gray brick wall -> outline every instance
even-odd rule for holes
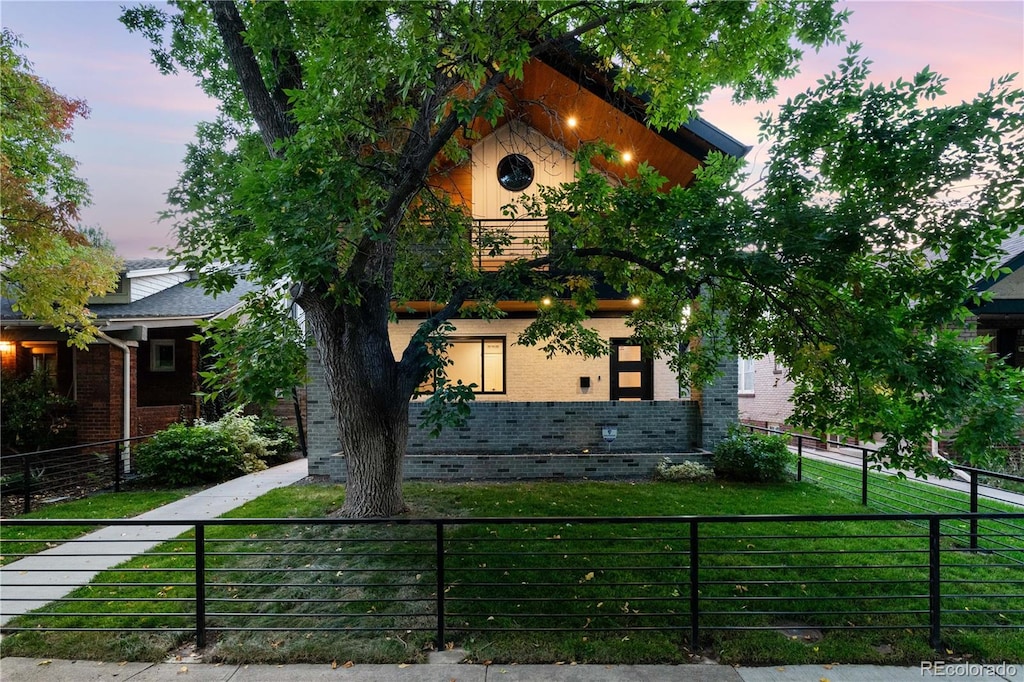
[[[736,357],[727,357],[719,363],[720,376],[712,383],[702,389],[701,418],[702,448],[711,451],[726,435],[730,424],[738,423],[738,363]]]
[[[592,453],[586,454],[457,455],[408,455],[404,464],[405,480],[525,480],[534,479],[599,480],[618,479],[635,480],[651,478],[658,463],[667,458],[674,464],[689,460],[711,465],[708,453],[638,453],[624,454]],[[325,475],[330,475],[333,481],[342,482],[346,480],[345,458],[338,453],[324,459],[322,468]]]

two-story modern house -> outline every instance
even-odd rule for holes
[[[624,475],[649,465],[608,459],[614,453],[683,453],[710,447],[736,417],[736,362],[723,364],[723,380],[696,392],[681,384],[665,358],[654,357],[629,340],[628,314],[645,303],[605,286],[589,325],[610,343],[610,355],[599,359],[562,354],[549,358],[541,349],[517,344],[518,336],[548,301],[500,301],[505,316],[498,320],[459,318],[449,341],[447,379],[474,386],[475,400],[468,423],[431,439],[424,429],[411,428],[405,472],[408,477]],[[582,143],[601,140],[620,152],[616,162],[598,159],[594,163],[612,183],[636,173],[636,165],[644,161],[668,179],[666,187],[691,185],[695,170],[713,149],[738,157],[750,150],[699,117],[679,129],[655,131],[646,125],[644,100],[613,87],[606,71],[567,52],[551,52],[528,63],[521,80],[507,84],[505,113],[494,126],[478,118],[466,140],[470,159],[438,169],[430,182],[472,216],[475,237],[498,229],[511,235],[511,242],[498,254],[474,240],[478,268],[495,269],[510,259],[529,258],[548,237],[544,218],[511,218],[503,208],[542,187],[572,181],[576,173],[574,154]],[[343,478],[345,470],[316,349],[309,354],[312,383],[307,390],[310,472]],[[389,336],[396,353],[405,346],[418,324],[440,305],[429,299],[397,303]],[[546,458],[490,460],[492,456],[570,454],[578,466],[553,463]],[[410,414],[414,427],[422,411],[422,400],[414,400]],[[602,461],[579,459],[600,454]]]

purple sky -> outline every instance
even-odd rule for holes
[[[65,95],[86,100],[92,112],[89,119],[78,121],[69,151],[80,162],[79,172],[90,184],[94,203],[83,212],[83,224],[101,226],[111,237],[122,256],[133,258],[157,256],[155,249],[173,242],[169,222],[157,223],[167,190],[174,184],[184,152],[196,122],[213,117],[216,105],[196,88],[189,77],[162,77],[149,62],[148,46],[142,37],[129,34],[117,20],[122,2],[95,1],[60,2],[5,0],[0,5],[0,23],[22,36],[36,73]],[[992,78],[1011,72],[1024,72],[1024,3],[1019,0],[960,2],[870,2],[863,0],[845,3],[854,11],[847,29],[848,38],[863,43],[861,54],[873,59],[873,81],[887,83],[901,76],[909,77],[925,65],[949,78],[947,101],[959,102],[986,88]],[[701,110],[706,119],[746,144],[757,144],[756,114],[774,109],[773,103],[735,106],[724,92],[714,96]],[[833,70],[845,53],[845,48],[835,47],[806,54],[799,77],[780,86],[780,102],[812,85],[821,75]],[[764,146],[757,145],[747,158],[756,165],[764,161]]]

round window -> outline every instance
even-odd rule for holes
[[[520,154],[509,154],[500,160],[497,167],[497,173],[499,184],[504,188],[511,191],[521,191],[530,186],[534,178],[534,167],[529,158]]]

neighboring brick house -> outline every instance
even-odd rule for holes
[[[197,322],[228,312],[251,287],[244,284],[216,298],[205,294],[202,289],[188,285],[193,274],[167,260],[127,260],[116,291],[89,303],[102,335],[82,351],[68,346],[64,334],[22,317],[11,310],[11,302],[3,298],[0,313],[0,357],[4,371],[23,375],[39,369],[50,373],[59,393],[76,400],[75,421],[78,442],[87,443],[148,434],[163,429],[171,423],[197,416],[197,375],[200,359],[199,344],[188,339],[197,332]]]
[[[1001,243],[1002,256],[998,264],[1011,271],[992,280],[979,281],[973,288],[979,292],[989,292],[993,299],[979,306],[972,306],[972,313],[962,334],[963,338],[990,337],[989,349],[1013,367],[1024,368],[1024,228]],[[792,414],[791,398],[794,385],[787,378],[785,368],[776,363],[770,354],[758,359],[740,361],[739,415],[741,420],[770,428],[784,426]]]
[[[519,334],[530,322],[543,302],[500,301],[505,317],[499,320],[457,319],[450,339],[448,379],[478,386],[468,425],[445,430],[437,440],[415,427],[424,406],[419,399],[411,404],[409,455],[453,454],[494,455],[595,451],[642,452],[688,452],[713,446],[737,418],[735,360],[722,364],[723,380],[691,395],[663,358],[651,358],[642,347],[628,343],[627,315],[640,303],[610,290],[603,295],[589,325],[611,344],[611,356],[591,359],[565,355],[548,358],[542,350],[515,344]],[[479,119],[470,125],[474,134],[468,162],[440,169],[430,183],[464,207],[474,221],[474,232],[507,228],[513,241],[498,257],[478,247],[478,267],[492,269],[511,259],[528,257],[548,233],[543,219],[508,219],[501,208],[538,188],[574,180],[576,169],[573,153],[583,140],[601,140],[624,152],[624,165],[595,162],[613,183],[645,161],[669,180],[666,186],[686,186],[694,182],[694,172],[712,150],[743,157],[749,149],[699,117],[678,129],[656,132],[645,125],[644,101],[613,88],[606,72],[575,60],[575,56],[553,51],[528,63],[521,81],[510,83],[504,116],[494,127]],[[342,477],[337,430],[316,349],[309,355],[308,422],[311,472]],[[403,302],[390,329],[392,347],[399,352],[436,304],[427,300]],[[616,439],[610,447],[603,438],[603,428],[616,428]],[[406,473],[416,470],[416,463],[407,460]]]

